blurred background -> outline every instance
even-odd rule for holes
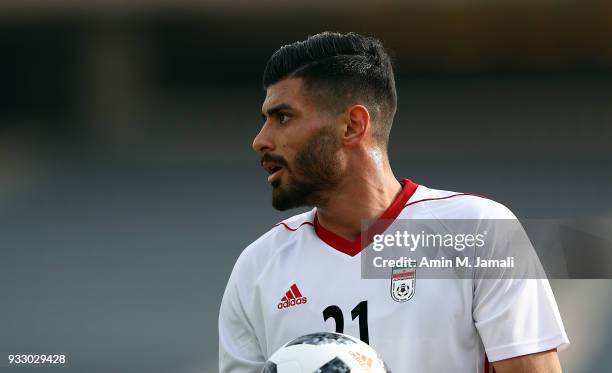
[[[378,37],[393,51],[400,103],[389,147],[396,175],[435,188],[484,194],[509,206],[521,218],[611,218],[612,210],[612,2],[584,0],[409,1],[288,1],[108,0],[0,0],[0,266],[0,353],[65,353],[71,366],[49,370],[82,372],[216,372],[217,368],[217,315],[225,284],[239,252],[281,218],[294,214],[273,211],[266,176],[250,146],[261,125],[259,110],[265,94],[259,81],[267,59],[280,46],[325,30],[354,31]],[[612,365],[612,280],[581,279],[551,281],[573,346],[560,355],[566,372],[601,372]]]

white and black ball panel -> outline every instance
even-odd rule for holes
[[[302,336],[295,339],[286,344],[285,343],[285,347],[301,344],[317,345],[324,344],[332,344],[352,345],[357,344],[357,341],[345,335],[338,333],[334,333],[322,332],[320,333],[314,333]]]
[[[314,333],[299,337],[287,343],[272,355],[264,367],[261,373],[361,373],[365,372],[374,373],[390,373],[385,364],[370,346],[354,337],[337,333]]]
[[[350,373],[351,369],[348,364],[336,356],[335,358],[331,360],[315,371],[314,373]]]
[[[311,373],[322,367],[326,363],[337,357],[337,350],[326,348],[321,348],[316,345],[298,344],[299,345],[285,346],[278,350],[269,360],[276,364],[277,373],[291,372],[302,373]],[[294,366],[297,363],[299,367]]]

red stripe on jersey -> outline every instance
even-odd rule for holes
[[[408,179],[402,179],[401,181],[404,185],[402,189],[395,199],[383,214],[364,232],[360,236],[354,240],[350,241],[326,229],[319,224],[317,213],[315,211],[314,223],[315,231],[319,238],[333,248],[348,255],[353,256],[357,255],[364,248],[372,242],[375,235],[384,232],[402,211],[406,203],[414,193],[418,185]],[[362,243],[362,237],[365,238]]]
[[[301,298],[302,296],[302,295],[298,288],[296,284],[293,284],[290,289],[292,291],[296,298]]]
[[[422,202],[437,200],[441,200],[461,196],[474,196],[484,198],[488,198],[479,194],[459,193],[443,197],[422,199],[408,203],[407,202],[417,189],[418,185],[407,178],[400,180],[404,185],[401,191],[384,213],[369,227],[367,231],[362,233],[359,237],[352,241],[350,241],[326,229],[319,224],[317,212],[315,210],[314,222],[303,222],[295,228],[290,227],[284,222],[280,222],[274,225],[274,227],[282,225],[287,229],[291,231],[296,231],[301,227],[305,225],[309,225],[313,226],[318,237],[323,241],[333,248],[350,256],[355,256],[365,247],[371,243],[375,235],[384,232],[388,227],[397,217],[405,207]]]
[[[287,291],[286,294],[286,296],[289,300],[294,299],[295,299],[295,297],[292,293],[291,291]]]
[[[288,298],[285,296],[284,295],[281,299],[281,302],[288,301]]]
[[[414,276],[415,274],[415,272],[413,271],[411,272],[407,272],[397,273],[392,275],[392,278],[401,278],[410,276]]]
[[[415,201],[408,203],[403,207],[406,207],[417,203],[436,200],[440,200],[461,196],[474,196],[487,199],[487,197],[478,194],[462,193],[458,193],[456,194],[455,194],[443,197],[431,198],[423,199]]]
[[[305,225],[309,225],[314,226],[314,224],[310,222],[304,222],[295,228],[292,228],[288,226],[285,222],[280,222],[276,224],[272,227],[276,227],[281,225],[285,227],[287,229],[291,231],[295,231],[299,229],[301,226]]]

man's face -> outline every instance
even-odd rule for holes
[[[273,205],[278,211],[303,206],[311,206],[323,202],[329,191],[339,184],[342,173],[342,164],[339,152],[341,145],[340,135],[334,117],[317,107],[314,101],[305,92],[302,79],[285,79],[268,87],[266,97],[262,107],[263,126],[253,143],[253,148],[261,157],[262,166],[270,173],[268,180],[273,188]]]

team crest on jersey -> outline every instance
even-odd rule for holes
[[[394,301],[399,302],[405,302],[411,299],[415,295],[416,275],[416,267],[393,267],[391,279],[391,296]]]

